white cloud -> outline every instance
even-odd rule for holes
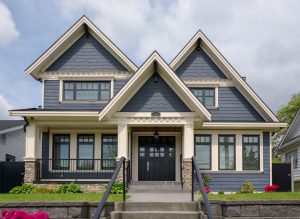
[[[2,94],[0,94],[0,120],[3,119],[11,119],[13,118],[9,116],[8,111],[10,109],[12,109],[12,106],[7,102]]]
[[[170,61],[188,41],[199,28],[204,32],[224,55],[243,76],[247,76],[247,80],[272,109],[276,111],[279,106],[287,102],[291,94],[300,90],[299,84],[300,80],[300,28],[300,18],[299,14],[300,4],[299,0],[267,0],[263,1],[257,0],[250,1],[234,0],[220,1],[204,0],[150,1],[130,0],[118,1],[64,0],[59,2],[62,13],[67,19],[74,20],[81,14],[86,14],[127,54],[139,65],[154,50],[158,50],[166,60]]]
[[[10,11],[4,3],[0,1],[0,43],[0,47],[3,47],[8,45],[13,41],[18,38],[19,34],[18,30],[17,30]]]

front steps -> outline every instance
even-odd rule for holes
[[[111,212],[111,219],[206,219],[207,217],[201,212],[197,203],[193,202],[187,202],[183,203],[175,202],[128,202],[124,203],[115,203],[115,208],[114,212]]]
[[[129,192],[130,193],[186,193],[190,192],[184,185],[183,190],[180,182],[168,181],[134,181],[130,183]]]

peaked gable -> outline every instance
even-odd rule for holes
[[[123,112],[190,112],[190,110],[170,87],[159,74],[154,73],[129,101],[121,110]],[[157,77],[157,81],[155,83],[155,77]]]
[[[84,34],[63,54],[45,71],[126,71],[126,68],[106,49],[90,34]]]
[[[176,71],[176,73],[179,77],[184,78],[192,78],[190,79],[202,77],[203,78],[209,78],[226,79],[226,77],[224,74],[218,67],[204,51],[202,48],[199,47],[194,49],[192,53],[188,56],[178,68]]]

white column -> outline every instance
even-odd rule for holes
[[[212,134],[212,151],[211,149],[212,157],[212,171],[218,171],[218,161],[219,163],[218,158],[218,135],[216,134]]]
[[[121,124],[118,124],[118,159],[120,159],[123,155],[126,158],[128,158],[128,125],[123,123],[119,123]]]
[[[34,161],[37,157],[36,158],[37,151],[36,153],[36,148],[38,137],[36,134],[37,134],[37,130],[36,126],[34,122],[30,122],[28,126],[26,128],[26,143],[25,152],[25,156],[24,160],[27,161]]]
[[[243,161],[242,156],[243,158],[242,142],[242,135],[238,134],[236,136],[236,170],[238,171],[242,171],[243,169]]]
[[[183,158],[186,159],[191,159],[192,156],[194,156],[194,125],[193,120],[189,121],[184,125],[183,142]]]

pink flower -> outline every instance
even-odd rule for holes
[[[276,185],[274,185],[270,184],[272,185],[267,185],[264,189],[265,192],[271,192],[275,191],[280,187]]]
[[[3,216],[0,219],[48,219],[49,217],[49,215],[47,213],[43,212],[29,213],[23,210],[17,210],[13,209],[10,211],[9,211],[6,209],[4,209],[1,214]]]
[[[207,186],[205,186],[205,190],[207,194],[211,192],[211,189]],[[201,189],[199,189],[198,192],[201,193]]]

